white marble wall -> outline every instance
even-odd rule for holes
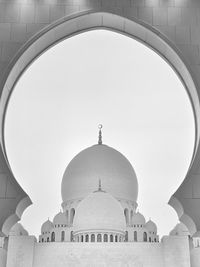
[[[5,249],[1,248],[0,249],[0,266],[2,267],[6,267],[7,253]]]
[[[66,243],[59,242],[51,243],[35,243],[34,237],[14,236],[10,241],[9,246],[7,267],[67,267],[78,266],[82,267],[87,266],[94,266],[123,267],[127,266],[142,267],[190,267],[189,245],[187,237],[164,237],[163,242],[159,243],[144,243],[140,242],[134,243]]]
[[[164,262],[166,267],[171,267],[175,266],[179,267],[190,267],[190,257],[189,238],[186,236],[164,236],[162,239],[162,243]]]
[[[200,265],[200,247],[195,248],[191,249],[191,267],[199,267]]]
[[[7,254],[7,263],[6,267],[33,267],[33,262],[35,245],[37,244],[36,242],[36,238],[33,236],[10,236],[9,238]]]

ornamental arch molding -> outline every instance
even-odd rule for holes
[[[167,36],[165,31],[161,32],[161,28],[155,27],[138,18],[122,14],[114,8],[106,8],[102,9],[96,10],[82,11],[60,18],[54,22],[48,24],[25,42],[11,50],[7,61],[0,61],[0,89],[1,93],[0,104],[0,121],[1,125],[0,146],[0,187],[2,188],[0,198],[0,230],[2,235],[7,235],[12,225],[20,219],[23,212],[31,203],[30,199],[17,182],[9,165],[6,153],[4,141],[4,122],[6,110],[11,93],[16,83],[22,74],[26,69],[35,59],[52,46],[64,39],[86,31],[97,29],[105,29],[118,32],[143,43],[152,49],[168,62],[180,78],[184,86],[188,93],[193,108],[196,125],[196,137],[193,157],[186,177],[181,185],[169,200],[169,204],[174,207],[178,215],[179,219],[187,225],[192,235],[197,234],[200,229],[200,170],[199,166],[200,160],[199,135],[200,131],[200,115],[198,91],[200,87],[200,82],[198,74],[198,66],[191,64],[190,55],[183,50]],[[7,43],[10,45],[12,40]]]

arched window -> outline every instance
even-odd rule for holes
[[[55,232],[52,232],[51,235],[51,242],[55,242]]]
[[[70,236],[70,241],[73,242],[73,231],[71,231]]]
[[[65,232],[63,230],[61,233],[61,242],[64,242],[65,238]]]
[[[110,235],[110,242],[113,242],[113,235]]]
[[[115,242],[118,242],[118,237],[119,236],[115,235]]]
[[[128,242],[128,231],[126,231],[125,234],[125,242]]]
[[[69,223],[69,212],[70,211],[66,210],[66,216],[67,226]]]
[[[91,236],[91,242],[95,242],[95,235],[93,233]]]
[[[145,231],[143,234],[143,241],[146,242],[147,242],[147,233]]]
[[[134,231],[134,241],[137,242],[137,231]]]
[[[42,237],[42,242],[44,242],[44,239]]]
[[[155,237],[154,241],[157,242],[156,238]]]
[[[47,239],[47,242],[49,242],[49,236]]]
[[[85,241],[84,240],[84,236],[82,234],[81,236],[81,242]]]
[[[74,225],[73,224],[74,217],[75,213],[75,209],[73,207],[70,211],[70,226]]]
[[[151,242],[151,237],[149,237],[149,242]]]
[[[88,242],[89,242],[89,237],[88,233],[85,237],[85,241]]]
[[[131,227],[133,224],[133,210],[131,210],[130,219]]]
[[[98,234],[97,237],[97,242],[102,242],[102,239],[101,234]]]
[[[128,226],[129,222],[129,217],[128,210],[127,207],[124,211],[125,219],[126,219],[126,223]]]
[[[108,235],[106,234],[104,234],[104,242],[108,242]]]

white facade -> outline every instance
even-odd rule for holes
[[[160,243],[156,224],[150,220],[146,222],[145,218],[141,213],[136,210],[137,206],[138,184],[134,170],[127,159],[120,153],[112,148],[102,145],[101,129],[99,135],[100,140],[98,145],[95,145],[80,152],[69,164],[64,174],[62,184],[62,195],[63,201],[62,206],[63,210],[56,214],[52,222],[49,219],[43,223],[38,243],[34,236],[29,236],[27,232],[20,224],[16,224],[10,231],[7,260],[7,267],[50,267],[95,266],[106,266],[163,267],[197,267],[196,262],[200,262],[199,249],[194,248],[193,243],[190,242],[189,233],[187,229],[183,224],[179,224],[171,231],[169,236],[164,236]]]
[[[88,266],[99,266],[120,267],[124,266],[145,267],[190,267],[190,262],[189,245],[188,238],[184,236],[180,237],[174,236],[165,236],[160,243],[149,243],[137,242],[133,243],[129,242],[125,243],[73,243],[67,242],[37,243],[34,237],[21,236],[21,237],[12,236],[11,241],[10,239],[7,267],[14,267],[18,266],[23,267],[57,267]]]

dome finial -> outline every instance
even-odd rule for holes
[[[94,193],[99,192],[104,192],[105,193],[104,189],[103,191],[102,188],[101,180],[100,178],[98,184],[98,188],[95,192],[94,190]]]
[[[99,131],[98,144],[101,145],[102,145],[102,134],[101,130],[103,126],[104,125],[100,124],[98,125]]]
[[[98,191],[102,191],[101,184],[101,179],[99,179],[99,184]]]

